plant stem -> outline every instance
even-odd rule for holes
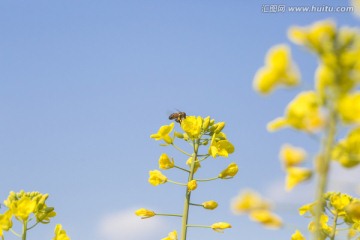
[[[186,189],[184,205],[182,221],[181,240],[186,240],[187,230],[187,226],[189,209],[191,192]],[[190,171],[188,178],[188,182],[192,180],[193,180],[195,164],[195,160],[197,159],[197,155],[199,146],[199,140],[193,141],[194,152],[192,156],[192,160],[191,164]]]
[[[333,231],[330,237],[330,240],[335,240],[336,230],[337,224],[338,214],[336,213],[334,217],[334,223],[333,221],[332,231]]]
[[[26,240],[27,228],[27,222],[28,224],[27,220],[25,221],[24,221],[23,225],[22,240]]]
[[[159,213],[154,214],[157,216],[171,216],[178,217],[182,217],[182,215],[180,214],[171,214]]]
[[[329,103],[328,109],[329,111],[329,117],[328,122],[326,128],[326,133],[323,140],[323,148],[322,153],[317,163],[318,173],[318,179],[316,189],[316,201],[317,203],[315,207],[315,222],[316,228],[315,235],[315,239],[321,239],[321,228],[320,219],[323,212],[324,205],[325,203],[324,198],[324,194],[326,190],[327,186],[328,174],[330,165],[332,149],[335,141],[337,116],[335,108],[333,105],[335,103]]]

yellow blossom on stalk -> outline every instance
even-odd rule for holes
[[[252,220],[260,223],[266,227],[271,228],[277,228],[275,229],[282,227],[283,224],[281,218],[268,210],[256,210],[251,212],[250,213],[250,217]]]
[[[300,81],[300,74],[295,63],[292,62],[290,50],[287,45],[278,45],[271,48],[268,52],[266,56],[265,66],[258,70],[254,78],[254,86],[255,90],[263,94],[268,94],[274,90],[277,86],[282,85],[288,87],[298,85]]]
[[[198,169],[199,168],[201,167],[200,163],[197,159],[194,164],[195,164],[194,168],[194,172],[195,174]],[[189,157],[187,161],[186,160],[186,164],[190,167],[193,160],[193,157]]]
[[[214,231],[219,232],[223,232],[224,228],[225,229],[233,227],[228,223],[224,222],[217,222],[219,223],[215,223],[211,225],[211,227]]]
[[[196,139],[200,137],[202,132],[202,126],[203,120],[199,115],[198,117],[194,116],[188,116],[182,121],[181,126],[181,127],[191,140],[192,139]]]
[[[360,203],[359,201],[355,201],[351,203],[345,208],[345,209],[347,216],[349,216],[351,220],[355,222],[360,223]]]
[[[219,178],[224,179],[228,179],[232,178],[237,174],[238,170],[238,165],[235,163],[230,163],[227,168],[222,171],[218,176]]]
[[[70,240],[70,238],[67,234],[65,230],[62,229],[62,225],[61,224],[57,224],[55,228],[55,232],[54,230],[55,235],[53,239],[51,240]]]
[[[248,213],[255,210],[263,210],[270,209],[270,203],[265,200],[257,193],[250,190],[245,190],[232,200],[232,209],[234,213],[239,214]]]
[[[174,160],[169,158],[169,156],[165,153],[163,153],[160,157],[158,163],[159,161],[159,168],[165,170],[169,169],[174,167]]]
[[[334,209],[333,213],[334,212],[336,211],[337,215],[342,215],[342,216],[346,214],[344,210],[350,203],[352,201],[352,197],[346,194],[342,193],[332,193],[329,198],[329,201],[331,205]]]
[[[187,183],[187,187],[188,191],[192,191],[196,189],[197,187],[197,181],[196,180],[192,180]]]
[[[296,147],[293,146],[289,144],[286,144],[281,147],[281,148],[279,156],[285,167],[286,168],[298,165],[303,162],[306,157],[306,153],[304,149]]]
[[[11,211],[7,210],[4,214],[0,214],[0,237],[3,237],[3,231],[7,231],[11,228],[13,224],[11,220],[12,215]]]
[[[309,47],[311,49],[317,52],[331,51],[333,48],[333,40],[335,36],[336,32],[336,27],[334,21],[325,20],[327,21],[321,21],[314,24],[308,27],[300,27],[296,26],[289,29],[288,36],[290,40],[297,44]]]
[[[156,134],[152,134],[150,137],[150,138],[154,138],[157,142],[159,140],[163,140],[167,143],[170,144],[174,141],[173,140],[169,135],[171,131],[172,131],[174,127],[174,123],[169,124],[171,125],[165,125],[160,127],[160,128]]]
[[[149,171],[149,176],[150,174],[149,180],[148,180],[151,185],[155,186],[166,183],[167,181],[167,177],[161,173],[161,172],[157,170],[152,170],[154,171]]]
[[[296,98],[289,103],[285,112],[285,116],[281,118],[278,118],[268,124],[268,131],[275,131],[280,128],[289,126],[301,131],[312,132],[318,129],[322,126],[324,122],[320,110],[320,102],[318,97],[315,92],[307,91],[308,92],[303,92],[296,96]]]
[[[178,239],[177,236],[177,231],[175,230],[171,232],[170,232],[167,237],[160,239],[163,240],[177,240]]]
[[[340,100],[338,106],[338,111],[340,115],[340,116],[344,123],[352,124],[353,123],[360,123],[360,92],[356,92],[356,93],[346,95],[341,99]]]
[[[291,240],[306,240],[306,239],[301,233],[299,230],[296,230],[294,234],[291,236]]]
[[[359,164],[360,162],[360,127],[358,127],[352,130],[351,130],[349,134],[344,139],[340,140],[336,146],[334,148],[332,153],[332,157],[334,160],[339,162],[343,167],[350,168],[355,166]]]
[[[135,213],[136,215],[141,217],[143,219],[152,217],[156,215],[154,211],[143,208],[141,208],[135,211]]]
[[[203,202],[202,204],[203,208],[210,210],[212,210],[216,208],[217,208],[218,204],[216,201],[211,200],[209,201]]]
[[[287,174],[286,179],[286,190],[289,191],[294,188],[298,184],[307,180],[312,176],[312,171],[308,169],[299,167],[290,167],[286,169]]]
[[[233,145],[227,140],[221,140],[217,141],[215,140],[216,134],[214,134],[212,138],[211,144],[209,150],[209,154],[214,158],[216,158],[218,156],[228,157],[229,154],[233,153],[235,149]]]
[[[321,229],[326,235],[330,235],[332,233],[333,229],[333,228],[328,225],[328,223],[329,217],[327,215],[323,214],[322,214],[320,218],[320,225]],[[309,224],[308,228],[310,232],[315,232],[316,230],[316,225],[314,221],[313,221]]]
[[[23,196],[20,200],[12,202],[10,206],[10,210],[17,219],[23,221],[23,222],[27,221],[30,215],[30,214],[34,212],[37,204],[36,203],[35,201],[26,196]]]
[[[314,202],[309,204],[303,205],[303,206],[299,208],[299,214],[301,215],[305,215],[306,213],[310,213],[310,216],[315,216],[315,212],[316,202]]]

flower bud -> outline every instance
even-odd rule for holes
[[[170,159],[166,153],[163,153],[160,157],[158,163],[159,161],[159,168],[165,170],[169,169],[174,167],[174,161],[172,158],[170,161]]]
[[[155,212],[144,208],[143,208],[136,210],[135,213],[138,217],[139,216],[143,219],[152,217],[156,215]]]
[[[211,225],[211,227],[214,231],[219,232],[223,232],[224,228],[225,229],[233,227],[228,223],[224,222],[217,222],[219,223],[215,223]]]
[[[206,131],[210,124],[210,116],[209,116],[205,118],[204,117],[203,122],[202,128],[205,132]]]
[[[222,171],[218,176],[220,178],[224,179],[228,179],[233,177],[237,174],[238,170],[238,167],[236,163],[230,163],[227,168]]]
[[[151,185],[155,186],[166,183],[167,181],[167,177],[161,173],[161,172],[157,170],[152,170],[154,171],[149,171],[149,176],[150,174],[149,180],[148,180]]]
[[[202,203],[203,208],[210,210],[212,210],[216,208],[217,208],[218,204],[218,203],[212,200],[208,201]]]
[[[189,181],[187,185],[188,191],[192,191],[196,189],[197,188],[197,184],[196,180],[192,180],[190,181]]]
[[[175,137],[180,138],[180,139],[184,138],[184,137],[183,133],[177,132],[175,130],[175,134],[174,132]]]
[[[225,122],[220,122],[216,124],[217,126],[214,132],[216,133],[220,133],[223,129],[225,126]]]

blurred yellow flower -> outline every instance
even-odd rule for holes
[[[290,167],[286,169],[287,176],[286,177],[286,185],[285,189],[288,191],[292,190],[295,186],[309,179],[312,175],[312,171],[308,169],[299,167]]]
[[[197,187],[197,181],[196,180],[192,180],[187,183],[187,187],[188,191],[192,191],[196,189]]]
[[[149,180],[148,180],[151,185],[155,186],[166,183],[167,181],[167,177],[164,175],[158,170],[152,170],[154,171],[149,171],[149,176],[150,174]]]
[[[141,217],[143,219],[152,217],[156,215],[154,211],[143,208],[141,208],[135,211],[135,213],[136,215]]]
[[[328,223],[329,217],[327,215],[323,214],[322,214],[320,218],[320,226],[322,231],[327,235],[328,235],[332,234],[333,228],[328,225]],[[316,230],[316,225],[314,221],[313,221],[309,224],[308,228],[310,232],[315,232]]]
[[[281,148],[279,156],[285,167],[286,168],[298,165],[304,161],[306,157],[306,153],[304,149],[292,146],[293,145],[288,144],[284,144]]]
[[[301,233],[299,230],[296,230],[294,234],[291,236],[291,240],[306,240],[306,239]]]
[[[178,239],[177,236],[177,231],[175,230],[171,232],[170,232],[167,237],[160,239],[163,240],[177,240]]]
[[[346,123],[352,124],[353,123],[360,123],[360,92],[356,92],[356,93],[346,95],[341,99],[340,100],[338,106],[338,110],[342,120]]]
[[[360,0],[351,0],[351,3],[354,7],[354,13],[358,15],[359,17],[360,15]]]
[[[235,149],[233,145],[227,140],[221,140],[217,141],[215,140],[216,134],[214,134],[212,138],[211,144],[209,150],[209,154],[214,158],[216,158],[218,156],[228,157],[229,154],[233,153]]]
[[[232,178],[237,174],[238,170],[238,166],[237,164],[233,162],[234,163],[230,163],[227,168],[222,171],[218,176],[219,178],[224,179],[228,179]]]
[[[283,127],[289,126],[301,131],[312,132],[318,129],[322,126],[324,122],[320,110],[320,104],[319,99],[315,92],[309,91],[307,92],[303,92],[296,96],[296,98],[289,103],[286,109],[284,117],[276,119],[268,124],[268,130],[273,131],[277,130]]]
[[[62,229],[62,225],[61,224],[57,224],[55,228],[55,232],[54,230],[55,235],[53,239],[51,240],[70,240],[70,238],[67,234],[65,230]]]
[[[159,161],[159,168],[165,170],[169,169],[174,167],[174,160],[169,158],[169,156],[165,153],[163,153],[160,157],[158,163]]]
[[[310,26],[306,27],[301,27],[295,26],[290,28],[288,34],[289,39],[295,43],[300,45],[307,46],[308,48],[317,52],[324,52],[332,50],[333,46],[333,40],[335,36],[336,32],[336,26],[334,22],[329,20],[324,20],[326,21],[321,21],[317,22]]]
[[[10,210],[9,210],[4,213],[5,214],[0,214],[0,237],[3,237],[3,231],[7,231],[11,228],[13,224],[11,220],[12,214]]]
[[[266,56],[265,66],[259,69],[255,75],[254,80],[254,89],[259,92],[263,94],[268,94],[272,92],[277,86],[283,85],[288,87],[298,85],[300,81],[300,74],[295,63],[292,62],[290,50],[287,45],[278,45],[271,48],[268,52]]]
[[[283,224],[281,218],[268,210],[255,210],[250,213],[250,217],[252,220],[260,223],[266,227],[270,228],[274,228],[276,229],[282,227]]]
[[[194,172],[195,174],[198,169],[199,168],[201,167],[200,163],[197,159],[194,164],[195,164],[194,168]],[[186,160],[186,164],[190,167],[191,167],[191,164],[193,160],[193,157],[189,157],[187,161]]]
[[[150,137],[150,138],[154,138],[157,142],[159,140],[163,140],[167,143],[170,144],[174,141],[173,140],[169,135],[171,131],[172,131],[174,127],[174,123],[169,124],[171,125],[165,125],[160,127],[160,128],[156,134],[152,134]]]
[[[350,168],[355,166],[359,164],[360,162],[360,127],[357,127],[349,132],[349,134],[343,139],[341,139],[333,149],[332,153],[332,157],[334,160],[339,162],[343,167]]]
[[[314,202],[309,204],[303,205],[303,206],[299,208],[299,214],[302,215],[306,215],[304,214],[309,213],[311,214],[307,216],[315,216],[315,214],[316,202]]]
[[[345,210],[346,214],[350,217],[351,220],[357,223],[360,223],[360,202],[358,201],[354,201],[347,206],[346,206]]]
[[[188,116],[182,121],[181,126],[181,127],[191,140],[192,139],[196,139],[200,137],[202,132],[202,126],[203,120],[199,115],[198,117],[194,116]]]
[[[232,227],[229,223],[223,222],[217,222],[219,223],[215,223],[211,225],[211,227],[214,231],[219,232],[224,232],[222,231],[228,228],[231,228]]]
[[[345,208],[349,205],[352,200],[352,197],[346,194],[342,193],[332,193],[329,198],[329,201],[331,205],[334,209],[336,211],[337,215],[345,215]]]
[[[253,191],[249,190],[245,190],[232,200],[232,204],[231,205],[232,209],[235,214],[241,214],[248,213],[255,210],[259,210],[270,209],[270,205],[268,201],[264,200],[259,194]]]
[[[207,209],[212,210],[216,208],[217,208],[218,204],[216,201],[211,200],[209,201],[203,202],[202,204],[203,208]]]
[[[10,206],[10,210],[15,217],[19,220],[23,221],[23,222],[27,221],[30,215],[30,214],[34,212],[37,204],[34,200],[32,200],[28,197],[27,196],[23,196],[20,200],[12,202]]]

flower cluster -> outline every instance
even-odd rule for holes
[[[55,212],[53,207],[49,207],[46,202],[49,196],[48,194],[43,194],[39,192],[26,192],[22,190],[22,191],[16,193],[11,191],[8,197],[4,202],[4,206],[8,208],[3,214],[0,214],[0,237],[4,238],[4,231],[8,231],[11,229],[12,233],[18,236],[22,236],[23,239],[26,239],[26,235],[27,231],[31,229],[40,223],[45,224],[49,223],[51,219],[56,216],[56,212]],[[17,234],[13,228],[13,217],[23,226],[23,230],[22,234]],[[63,232],[61,237],[57,237],[57,230],[55,230],[55,240],[70,240],[70,238],[66,235],[65,231],[61,230]],[[57,225],[56,229],[60,228]],[[33,226],[29,226],[30,223]]]
[[[340,225],[346,225],[346,228],[342,228],[348,231],[348,239],[352,239],[358,237],[360,233],[360,199],[351,196],[343,193],[337,192],[329,192],[324,195],[324,199],[325,203],[324,207],[324,211],[320,219],[320,223],[321,239],[325,239],[328,238],[333,239],[335,235],[339,233],[340,229],[339,228]],[[317,201],[303,206],[299,209],[299,214],[308,217],[314,217],[315,211],[315,206],[317,205]],[[316,224],[312,220],[308,226],[309,232],[314,232],[316,229]]]
[[[271,210],[271,204],[266,200],[261,197],[258,193],[248,190],[241,192],[238,196],[233,199],[232,204],[232,209],[235,214],[248,214],[251,220],[258,222],[268,228],[272,228],[276,229],[282,227],[283,224],[281,218],[275,214]]]
[[[187,224],[188,220],[190,206],[197,206],[209,210],[217,209],[218,203],[213,200],[206,201],[200,204],[191,202],[191,193],[198,189],[201,182],[217,180],[224,180],[233,178],[238,173],[238,167],[236,163],[232,162],[215,176],[205,179],[201,179],[195,178],[195,175],[206,159],[211,158],[227,157],[234,152],[235,149],[232,143],[228,140],[226,135],[223,131],[225,124],[224,122],[217,122],[209,117],[191,116],[187,116],[184,112],[182,117],[176,118],[176,122],[180,123],[181,131],[174,131],[175,123],[171,123],[160,127],[157,133],[151,135],[150,137],[158,141],[163,141],[162,146],[172,146],[183,154],[187,156],[187,161],[182,162],[176,161],[166,153],[162,153],[159,158],[158,163],[159,169],[164,170],[176,169],[182,171],[187,174],[187,182],[177,182],[170,179],[157,169],[150,171],[148,180],[151,185],[156,186],[167,183],[176,184],[182,186],[186,189],[185,194],[185,206],[182,214],[176,214],[160,213],[150,210],[142,208],[138,210],[134,213],[142,218],[149,218],[155,216],[172,216],[181,217],[183,221],[181,233],[181,239],[186,239],[187,227],[200,227],[209,228],[221,233],[224,229],[231,228],[231,224],[224,222],[219,222],[208,226]],[[192,152],[187,152],[181,148],[175,143],[180,140],[187,143],[191,146]],[[172,240],[177,239],[177,231],[172,231],[162,240]]]

